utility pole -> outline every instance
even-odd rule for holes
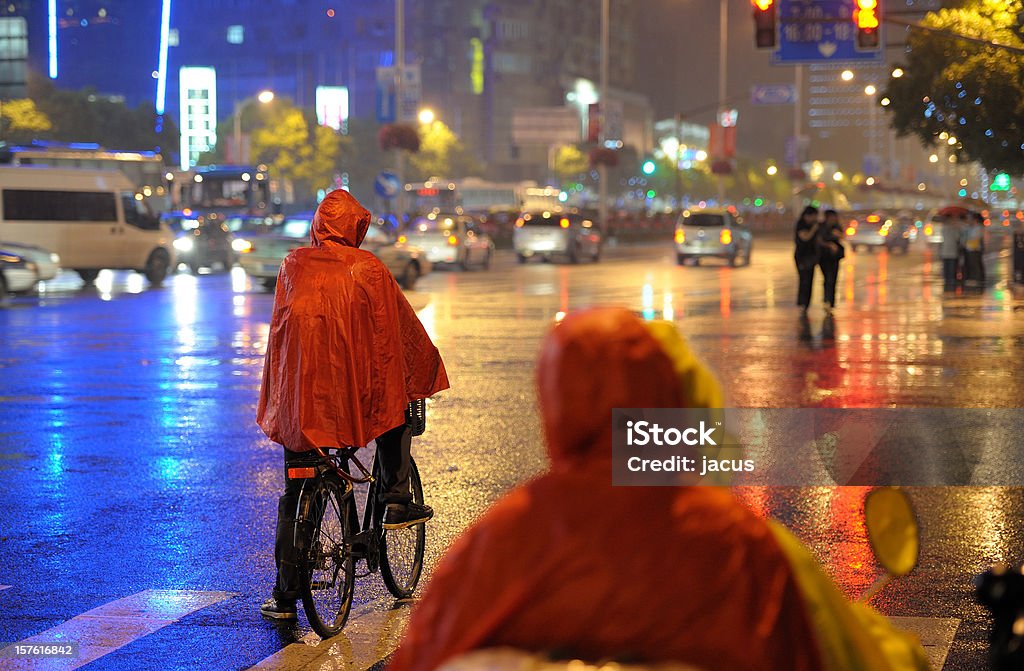
[[[719,69],[719,99],[718,112],[715,121],[719,126],[719,133],[724,134],[724,128],[720,122],[720,114],[725,111],[727,100],[727,59],[728,37],[728,0],[720,0],[720,36]],[[717,174],[717,182],[718,202],[720,206],[724,205],[725,191],[724,174]],[[724,140],[720,143],[724,150],[725,144]]]
[[[395,0],[395,111],[395,121],[400,125],[403,121],[403,92],[405,55],[404,50],[405,17],[404,0]],[[395,200],[395,207],[400,229],[404,222],[405,206],[405,157],[403,148],[396,148],[396,173],[399,183],[399,190]]]
[[[608,102],[608,83],[610,28],[610,0],[601,0],[601,34],[600,67],[599,118],[599,129],[598,140],[600,148],[604,148],[607,135]],[[606,235],[608,231],[608,208],[607,204],[608,192],[607,176],[608,172],[607,166],[603,162],[598,166],[599,178],[599,197],[598,214],[602,235]]]

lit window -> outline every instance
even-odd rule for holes
[[[232,25],[227,28],[227,42],[231,44],[242,44],[244,41],[244,26],[240,25]]]

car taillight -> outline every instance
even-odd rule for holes
[[[674,239],[676,244],[683,244],[685,241],[685,233],[683,229],[676,229]]]
[[[924,228],[924,234],[930,237],[933,233],[933,227],[930,225],[926,225]]]
[[[720,236],[720,240],[721,244],[731,244],[732,240],[732,235],[730,230],[726,229],[721,231]]]
[[[447,239],[448,244],[452,246],[456,246],[458,243],[458,238],[454,235],[450,235]]]
[[[565,229],[569,228],[570,224],[568,218],[561,218],[559,223],[561,228]]]
[[[851,236],[855,234],[856,230],[855,226],[847,226],[846,233],[847,236]]]

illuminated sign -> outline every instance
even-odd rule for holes
[[[49,0],[48,5],[48,39],[49,61],[49,78],[56,79],[58,75],[57,27],[57,5],[56,0]]]
[[[206,67],[182,67],[179,72],[180,112],[181,116],[180,143],[181,169],[187,170],[196,164],[200,155],[213,149],[217,141],[216,129],[217,117],[216,92],[216,72],[214,68]]]
[[[470,38],[471,56],[471,69],[470,76],[472,93],[476,95],[482,94],[484,89],[484,51],[482,41],[478,38]]]
[[[349,93],[347,87],[329,86],[317,86],[315,94],[315,101],[318,124],[347,134],[347,124],[349,116]]]
[[[157,86],[155,106],[157,115],[162,115],[165,109],[169,32],[171,0],[163,0],[162,7],[160,37],[157,74]]]

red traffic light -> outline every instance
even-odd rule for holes
[[[859,49],[877,49],[880,45],[879,29],[880,25],[878,0],[856,0],[856,6],[854,10],[853,17],[857,30],[856,41]]]
[[[757,48],[775,48],[777,39],[777,29],[775,0],[751,0],[753,8],[753,16],[755,24],[755,42]]]

